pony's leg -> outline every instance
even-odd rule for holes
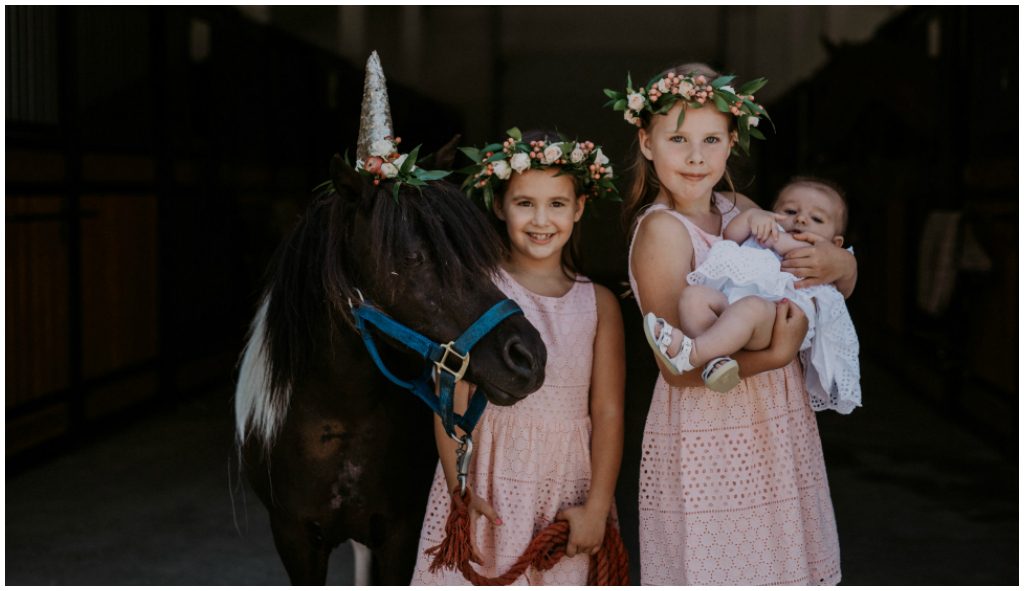
[[[325,585],[328,561],[331,549],[320,537],[319,527],[289,518],[276,517],[271,515],[271,525],[275,546],[293,585]]]
[[[371,576],[373,585],[397,585],[406,586],[410,584],[416,561],[416,554],[419,543],[419,523],[407,524],[399,520],[391,520],[388,524],[390,532],[382,543],[372,549]]]
[[[354,540],[350,540],[353,552],[354,564],[354,585],[359,586],[366,586],[371,584],[370,577],[371,573],[372,551],[366,546]]]

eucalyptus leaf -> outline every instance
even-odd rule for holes
[[[717,78],[711,82],[711,86],[716,89],[718,89],[729,84],[733,80],[734,80],[736,76],[730,75],[728,76],[721,76]]]
[[[767,78],[758,78],[747,82],[738,89],[737,93],[743,95],[752,95],[762,88],[767,82]]]
[[[518,127],[514,127],[507,130],[508,136],[516,140],[517,142],[522,141],[522,133]]]
[[[727,112],[729,111],[729,104],[721,97],[716,93],[712,95],[713,100],[720,111]]]
[[[474,163],[480,162],[481,157],[481,153],[479,149],[474,147],[461,147],[457,149],[464,154]]]
[[[603,91],[606,96],[614,101],[622,97],[624,95],[621,92],[606,88]]]
[[[632,93],[632,88],[633,86],[631,78],[631,73],[627,71],[627,90]]]
[[[399,170],[399,174],[403,175],[407,175],[415,164],[417,160],[419,151],[421,146],[418,145],[410,152]]]
[[[450,173],[449,171],[439,170],[423,170],[418,172],[419,173],[417,178],[426,181],[439,180],[447,177]]]
[[[484,186],[484,201],[487,208],[489,210],[491,209],[494,196],[493,189],[489,183]]]
[[[751,128],[750,127],[749,132],[751,136],[757,139],[764,140],[766,139],[762,132],[759,130],[755,128]]]
[[[677,121],[677,125],[676,128],[677,130],[682,127],[686,114],[687,108],[684,106],[680,111]]]
[[[615,101],[612,108],[617,111],[625,110],[628,104],[626,99],[620,99]]]
[[[393,199],[394,199],[397,204],[398,200],[400,187],[402,183],[400,182],[396,182],[393,184],[392,191]]]

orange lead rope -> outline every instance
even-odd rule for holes
[[[555,521],[539,532],[516,562],[503,574],[492,578],[481,575],[475,571],[470,562],[471,556],[468,510],[463,496],[453,494],[451,508],[445,528],[445,539],[438,545],[427,549],[426,553],[435,556],[429,571],[436,572],[440,569],[458,570],[474,585],[508,585],[518,579],[530,565],[541,571],[551,569],[565,554],[569,533],[569,524],[565,521]],[[628,585],[628,557],[618,529],[609,523],[601,546],[596,555],[591,555],[587,585]]]

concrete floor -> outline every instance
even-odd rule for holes
[[[265,511],[233,471],[230,394],[223,390],[188,400],[175,409],[139,421],[83,448],[6,478],[6,585],[287,585],[287,577],[276,556]],[[846,417],[827,412],[819,417],[841,542],[844,584],[879,585],[1014,585],[1018,583],[1018,470],[1016,449],[1002,453],[938,414],[873,365],[864,363],[865,406]],[[333,554],[328,584],[351,584],[351,553],[344,546]]]

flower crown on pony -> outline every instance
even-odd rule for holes
[[[709,103],[713,104],[720,112],[733,114],[737,121],[737,143],[744,153],[749,153],[750,138],[765,139],[764,135],[756,128],[762,118],[771,121],[764,107],[754,101],[754,94],[768,82],[764,77],[752,80],[735,89],[730,84],[736,77],[732,75],[721,76],[709,81],[705,75],[694,73],[683,75],[670,72],[663,77],[655,76],[644,86],[633,90],[631,76],[627,75],[626,93],[604,88],[604,92],[611,100],[604,106],[610,106],[617,111],[624,111],[624,120],[638,127],[643,125],[641,117],[645,111],[651,115],[664,114],[671,110],[678,101],[683,101],[688,108],[700,108]],[[676,126],[682,125],[687,110],[682,109]]]
[[[516,127],[507,130],[508,137],[504,142],[490,144],[480,148],[464,147],[459,149],[475,163],[461,170],[467,177],[462,188],[472,198],[480,193],[487,208],[491,208],[497,184],[508,180],[513,173],[522,173],[531,169],[559,169],[558,175],[569,174],[577,179],[582,193],[592,198],[607,198],[614,201],[620,201],[617,189],[613,182],[613,169],[607,156],[593,142],[570,140],[559,134],[558,141],[553,141],[549,138],[525,142],[520,130]]]
[[[374,185],[378,185],[385,180],[394,180],[393,192],[396,197],[401,184],[405,183],[415,187],[421,187],[426,185],[428,181],[441,179],[449,175],[450,171],[436,170],[427,170],[417,166],[420,145],[407,154],[397,152],[397,147],[402,138],[387,136],[372,142],[369,148],[369,155],[364,159],[358,159],[355,164],[354,169],[365,176],[372,177]]]

